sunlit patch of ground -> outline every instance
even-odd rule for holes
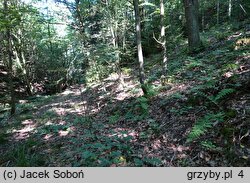
[[[13,136],[14,140],[21,140],[29,138],[31,133],[34,132],[34,131],[36,128],[37,127],[36,122],[30,119],[26,119],[28,120],[25,120],[21,122],[22,126],[22,128],[20,129],[16,129],[12,130],[12,133],[15,135]]]

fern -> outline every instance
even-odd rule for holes
[[[215,101],[217,102],[228,95],[233,93],[236,91],[233,89],[228,88],[230,89],[224,89],[219,92],[214,98]]]
[[[213,89],[217,89],[216,85],[216,81],[211,79],[212,78],[206,78],[209,80],[205,80],[205,83],[197,86],[192,89],[192,91],[203,90]]]
[[[207,96],[207,98],[217,106],[220,108],[219,103],[220,100],[224,98],[228,95],[233,93],[236,91],[233,89],[225,89],[221,90],[216,96]]]
[[[137,102],[136,107],[137,107],[141,110],[142,114],[143,115],[144,115],[148,114],[149,106],[148,102],[149,102],[147,98],[145,97],[139,97],[137,100]]]
[[[202,147],[208,150],[214,150],[219,148],[215,147],[217,146],[213,144],[213,142],[206,140],[204,141],[203,141],[200,143]]]
[[[214,96],[210,96],[206,94],[206,93],[199,90],[196,90],[196,94],[198,94],[198,95],[203,97],[207,99],[214,104],[219,108],[222,108],[219,105],[220,100],[224,98],[230,94],[234,93],[235,91],[234,89],[228,88],[230,89],[225,89],[221,90],[218,94]]]
[[[210,128],[217,122],[223,122],[224,120],[224,113],[219,113],[215,114],[209,114],[198,120],[194,126],[193,127],[191,131],[188,136],[187,141],[190,142],[200,137],[200,136],[205,134],[209,128]]]

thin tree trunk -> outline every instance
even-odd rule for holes
[[[28,72],[26,68],[25,59],[23,51],[20,50],[22,49],[16,49],[18,48],[14,49],[16,50],[12,49],[12,53],[13,53],[16,59],[16,64],[17,62],[18,66],[21,70],[23,75],[24,81],[26,84],[26,90],[29,96],[33,95],[32,94],[32,89],[31,89],[32,87],[29,80],[29,76]],[[13,44],[14,44],[13,40],[12,43]],[[22,52],[20,53],[17,52]]]
[[[220,0],[217,0],[217,24],[219,24],[220,20]]]
[[[33,95],[32,94],[32,86],[30,81],[29,76],[30,75],[28,70],[27,67],[26,61],[23,50],[21,50],[21,58],[24,64],[24,69],[23,67],[24,71],[23,69],[24,78],[26,85],[26,90],[29,96]]]
[[[163,51],[163,55],[162,68],[162,75],[166,77],[167,75],[167,60],[168,62],[167,53],[166,44],[165,27],[164,23],[165,19],[165,13],[164,4],[164,0],[160,0],[160,15],[161,31],[161,43]]]
[[[123,39],[122,44],[122,48],[125,52],[126,46],[126,39],[127,25],[127,12],[125,12],[124,15],[123,27],[122,32],[122,41]]]
[[[20,39],[17,35],[13,35],[15,38],[18,44],[16,44],[16,46],[13,40],[12,39],[12,44],[15,45],[14,48],[13,47],[12,51],[16,58],[16,61],[19,67],[22,71],[23,77],[24,77],[24,81],[26,84],[26,90],[28,95],[31,96],[32,94],[32,87],[29,78],[29,73],[27,67],[26,58],[25,60],[24,50],[22,48],[22,43],[21,38]],[[22,35],[22,32],[19,28],[18,33],[21,37]]]
[[[11,36],[11,32],[8,18],[9,9],[8,4],[8,0],[4,0],[4,7],[5,17],[6,21],[8,21],[6,28],[6,36],[7,44],[8,62],[8,68],[9,84],[9,88],[11,99],[10,101],[11,111],[10,110],[11,115],[15,114],[16,107],[15,100],[15,94],[13,80],[13,69],[12,71],[13,64],[12,57],[13,53],[12,53]]]
[[[139,5],[139,0],[133,0],[134,9],[135,15],[136,36],[137,48],[138,55],[139,67],[139,78],[142,90],[145,96],[146,94],[147,96],[147,90],[145,84],[145,79],[144,64],[142,48],[141,37],[141,26],[140,22]]]
[[[119,83],[123,90],[125,83],[124,85],[124,80],[121,69],[120,62],[120,52],[119,47],[117,34],[118,28],[118,23],[116,20],[115,25],[115,31],[114,38],[115,42],[114,43],[115,53],[116,51],[115,55],[116,61],[115,59],[116,68],[118,75],[118,79]]]
[[[228,13],[229,21],[231,19],[232,9],[232,0],[229,0],[228,9]]]
[[[48,20],[47,28],[49,43],[49,48],[51,53],[50,57],[52,63],[53,59],[53,57],[52,59],[53,55],[53,48],[51,39],[51,35],[50,20],[50,14],[48,4],[48,0],[46,0],[47,8],[47,13],[46,11]]]
[[[121,69],[120,64],[120,57],[118,41],[117,35],[118,27],[118,23],[116,19],[113,27],[112,23],[112,19],[111,15],[108,15],[110,23],[110,30],[112,37],[112,41],[113,47],[115,51],[115,69],[118,75],[118,80],[121,87],[123,88],[125,84],[124,83],[124,78],[123,78]],[[106,0],[106,4],[107,10],[109,7],[109,2],[110,1]],[[117,12],[115,12],[115,15],[113,19],[115,19],[117,14]]]
[[[205,14],[204,10],[205,8],[203,4],[201,11],[202,17],[201,19],[202,23],[201,21],[202,27],[202,32],[206,31],[205,30]]]

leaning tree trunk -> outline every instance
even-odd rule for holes
[[[14,85],[13,82],[13,69],[12,71],[13,63],[12,58],[13,52],[12,52],[11,35],[11,31],[8,18],[9,19],[8,15],[9,13],[8,0],[4,0],[4,12],[6,24],[6,40],[7,44],[6,47],[8,58],[8,68],[9,84],[9,88],[11,99],[10,101],[11,111],[10,110],[11,115],[15,114],[15,108],[16,110],[15,101]]]
[[[143,54],[142,50],[141,35],[141,26],[140,22],[139,7],[139,0],[133,0],[134,9],[135,15],[136,36],[137,48],[138,55],[139,67],[139,78],[142,90],[145,96],[146,94],[147,96],[147,90],[145,84],[145,80],[144,65]]]
[[[198,0],[182,0],[184,1],[185,11],[186,23],[187,25],[188,37],[189,51],[192,52],[199,50],[201,46],[201,42],[199,32],[198,14],[199,5],[198,4]]]

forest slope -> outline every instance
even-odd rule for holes
[[[0,144],[0,166],[7,166],[250,166],[250,103],[249,84],[250,66],[249,43],[245,43],[244,39],[249,41],[250,33],[243,30],[228,33],[226,28],[202,34],[205,46],[204,52],[191,56],[186,54],[185,50],[181,48],[169,57],[169,76],[163,87],[159,78],[161,72],[160,63],[160,55],[149,55],[146,60],[146,68],[150,92],[147,98],[143,96],[137,80],[130,74],[138,71],[128,68],[124,68],[125,85],[123,89],[117,82],[116,75],[112,75],[103,81],[87,88],[82,85],[75,85],[56,95],[46,96],[36,96],[19,102],[16,115],[10,119],[4,110],[0,115]]]

